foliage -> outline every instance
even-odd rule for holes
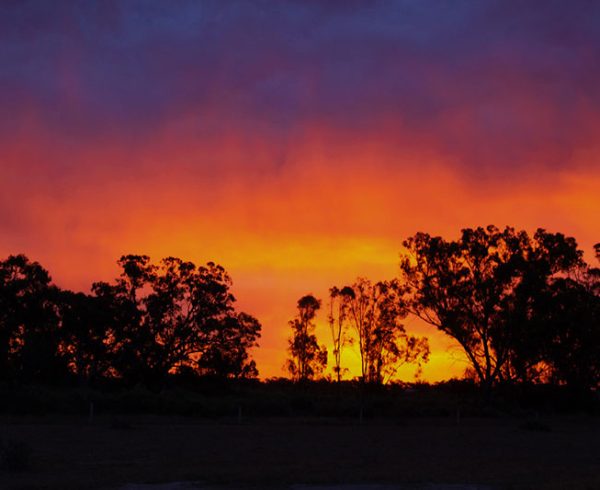
[[[169,372],[191,366],[202,373],[225,377],[257,376],[255,363],[249,359],[248,349],[257,345],[261,327],[258,321],[248,314],[235,312],[235,297],[230,293],[231,279],[222,267],[212,262],[200,267],[173,257],[163,259],[158,266],[151,264],[147,256],[128,255],[120,259],[122,274],[113,285],[97,282],[93,287],[96,296],[104,302],[106,311],[111,312],[110,329],[112,364],[118,375],[135,382],[140,381],[149,384],[160,383]]]
[[[320,300],[311,295],[306,295],[299,299],[297,305],[298,313],[296,317],[289,322],[292,332],[292,336],[288,342],[288,351],[290,355],[286,365],[288,371],[296,381],[303,381],[312,379],[322,373],[327,363],[327,349],[323,346],[319,346],[317,339],[314,333],[315,326],[314,321],[317,312],[320,308],[321,304]]]
[[[110,338],[107,330],[108,318],[106,310],[103,308],[99,298],[82,293],[76,293],[69,291],[61,291],[59,298],[59,303],[61,339],[60,349],[72,373],[76,375],[80,383],[88,385],[111,373],[111,361],[108,354],[109,350]]]
[[[582,283],[569,278],[586,267],[575,240],[558,233],[552,234],[540,228],[532,238],[526,232],[507,227],[503,231],[489,225],[487,228],[465,229],[459,239],[454,241],[419,233],[404,242],[405,251],[401,262],[402,280],[406,286],[406,304],[410,311],[455,339],[463,349],[480,384],[487,389],[500,381],[516,380],[525,381],[540,379],[544,372],[557,373],[565,368],[559,368],[559,357],[551,352],[553,344],[564,356],[576,348],[565,339],[558,340],[557,334],[577,331],[578,342],[598,336],[597,312],[589,304],[597,303],[598,293],[585,293]],[[587,346],[597,353],[600,338],[595,338]],[[580,308],[576,321],[571,314],[576,306]]]
[[[540,229],[533,235],[508,227],[503,230],[492,226],[463,230],[458,240],[448,240],[420,232],[405,241],[399,279],[374,283],[361,277],[353,285],[330,289],[328,318],[333,346],[333,373],[341,386],[343,376],[342,353],[345,346],[356,340],[361,356],[361,379],[376,389],[390,381],[403,363],[415,364],[418,371],[430,354],[427,339],[408,335],[403,324],[408,315],[415,315],[458,341],[470,363],[469,372],[486,392],[493,387],[543,385],[565,387],[583,401],[600,386],[600,268],[586,263],[574,238]],[[261,325],[257,319],[236,309],[236,301],[231,291],[232,281],[223,267],[212,262],[200,266],[171,256],[156,264],[146,255],[125,255],[117,262],[122,273],[112,282],[94,282],[91,295],[62,290],[52,283],[48,270],[23,255],[12,255],[0,262],[0,382],[9,387],[78,383],[87,390],[114,381],[125,387],[163,388],[174,380],[196,382],[202,377],[218,380],[255,378],[259,372],[250,354],[260,337]],[[285,366],[295,381],[318,378],[326,368],[328,352],[315,336],[315,319],[322,302],[310,294],[299,299],[297,316],[288,323],[293,333],[288,343],[289,360]],[[600,244],[595,245],[595,257],[600,262]]]
[[[250,359],[249,350],[257,345],[261,324],[250,315],[235,310],[235,299],[230,291],[231,279],[222,267],[211,262],[199,267],[177,258],[168,257],[155,266],[146,255],[124,255],[118,262],[122,272],[114,283],[97,282],[92,286],[93,295],[61,290],[52,284],[48,272],[36,263],[19,254],[0,262],[0,377],[19,382],[54,382],[76,376],[80,383],[88,385],[104,378],[117,377],[130,384],[143,383],[149,386],[161,386],[169,373],[182,369],[220,377],[257,377],[256,364]]]
[[[58,321],[57,301],[58,290],[53,286],[48,272],[38,262],[31,262],[25,255],[17,255],[0,262],[0,378],[22,381],[49,381],[56,377],[64,376],[67,369],[59,348],[60,337],[57,333]]]
[[[400,289],[398,281],[384,281],[373,284],[368,279],[360,278],[352,285],[347,287],[345,298],[348,320],[357,334],[360,354],[362,379],[367,383],[382,384],[389,381],[403,364],[415,364],[419,366],[428,361],[429,351],[428,340],[425,338],[408,335],[402,322],[408,312],[399,293]]]
[[[340,289],[334,286],[330,290],[330,302],[329,300],[330,310],[328,320],[332,338],[334,362],[333,370],[338,383],[341,382],[342,376],[345,371],[341,364],[343,347],[348,344],[351,344],[353,340],[348,334],[348,309],[350,299],[354,296],[354,292],[351,288],[347,286]]]

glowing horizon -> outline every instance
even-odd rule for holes
[[[159,2],[50,5],[39,2],[1,7],[0,36],[4,50],[0,50],[0,257],[22,252],[48,269],[58,285],[87,292],[93,280],[110,280],[117,275],[115,260],[124,253],[145,253],[156,261],[171,255],[201,263],[212,260],[224,266],[232,277],[239,306],[263,323],[261,346],[254,354],[262,378],[282,375],[289,321],[299,297],[312,292],[326,304],[328,287],[348,284],[360,275],[376,280],[395,277],[402,240],[420,230],[453,238],[461,228],[491,224],[534,230],[540,227],[574,236],[591,261],[591,246],[600,240],[600,71],[594,62],[600,54],[600,7],[577,2],[571,6],[552,4],[540,12],[533,1],[514,6],[491,1],[451,6],[435,2],[356,5],[291,2],[184,3],[170,9]],[[447,336],[412,321],[408,327],[431,338],[432,357],[422,376],[430,382],[462,374],[464,367]],[[329,345],[323,311],[317,336]]]

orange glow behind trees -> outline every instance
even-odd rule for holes
[[[92,280],[114,278],[117,258],[125,253],[146,253],[156,260],[173,255],[201,263],[211,259],[221,264],[231,273],[240,307],[257,317],[264,325],[261,347],[254,354],[262,378],[283,375],[288,327],[298,297],[310,293],[326,301],[329,286],[350,283],[359,275],[382,281],[398,275],[398,256],[402,240],[419,229],[453,238],[460,228],[491,223],[531,230],[542,227],[577,237],[589,260],[600,229],[597,212],[600,207],[600,169],[593,163],[600,155],[592,150],[572,157],[569,167],[541,173],[535,164],[509,172],[473,174],[447,156],[430,152],[426,142],[406,148],[393,144],[394,132],[390,130],[357,141],[349,135],[317,126],[291,139],[282,156],[281,149],[267,138],[253,140],[238,134],[212,142],[195,139],[184,131],[167,128],[159,138],[131,146],[120,138],[69,145],[56,140],[32,118],[15,141],[0,141],[2,170],[1,195],[11,212],[2,216],[3,228],[0,256],[22,252],[48,267],[58,285],[88,291]],[[423,369],[423,378],[432,381],[462,374],[465,365],[455,345],[443,335],[415,320],[407,319],[412,332],[430,337],[431,360]],[[342,362],[356,376],[361,366],[357,352],[348,349]],[[326,312],[317,317],[318,340],[329,343]]]

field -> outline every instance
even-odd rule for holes
[[[3,419],[1,436],[21,441],[32,449],[30,467],[22,472],[0,472],[0,488],[37,488],[60,489],[85,488],[118,488],[129,483],[191,481],[256,488],[284,488],[290,484],[363,483],[395,483],[418,487],[425,484],[482,484],[494,489],[600,489],[600,419],[588,417],[557,417],[529,420],[514,418],[463,418],[459,423],[452,417],[369,420],[360,425],[357,420],[331,419],[223,419],[218,420],[130,415],[119,419],[98,417],[91,423],[82,418],[13,417]]]

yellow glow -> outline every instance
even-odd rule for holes
[[[462,227],[490,224],[509,225],[533,231],[537,226],[574,235],[587,252],[600,238],[600,168],[589,164],[593,156],[588,152],[565,171],[541,174],[533,167],[505,180],[473,179],[442,155],[387,145],[385,136],[373,141],[349,142],[320,128],[306,133],[288,150],[284,165],[273,165],[274,153],[266,142],[246,142],[236,138],[213,143],[188,139],[167,128],[163,137],[134,149],[117,140],[77,151],[57,145],[38,127],[29,138],[4,144],[2,165],[7,177],[0,186],[5,199],[19,203],[19,224],[0,241],[0,256],[23,251],[47,267],[59,285],[87,291],[93,280],[109,280],[117,274],[115,260],[124,253],[145,253],[157,260],[170,254],[200,263],[214,259],[231,273],[240,307],[259,318],[264,326],[261,347],[254,353],[262,377],[282,376],[288,330],[287,322],[295,313],[296,299],[310,292],[325,301],[329,287],[351,283],[358,275],[377,280],[395,277],[402,240],[420,230],[453,238]],[[423,372],[423,379],[438,380],[461,374],[465,367],[452,341],[429,327],[412,321],[408,328],[431,339],[432,355]],[[81,162],[62,175],[44,175],[39,162]],[[6,184],[25,167],[32,176],[27,186],[19,188]],[[357,356],[349,351],[345,357],[352,374],[358,374]],[[323,311],[318,332],[322,342],[330,343]],[[402,371],[404,379],[412,379],[411,368]]]

